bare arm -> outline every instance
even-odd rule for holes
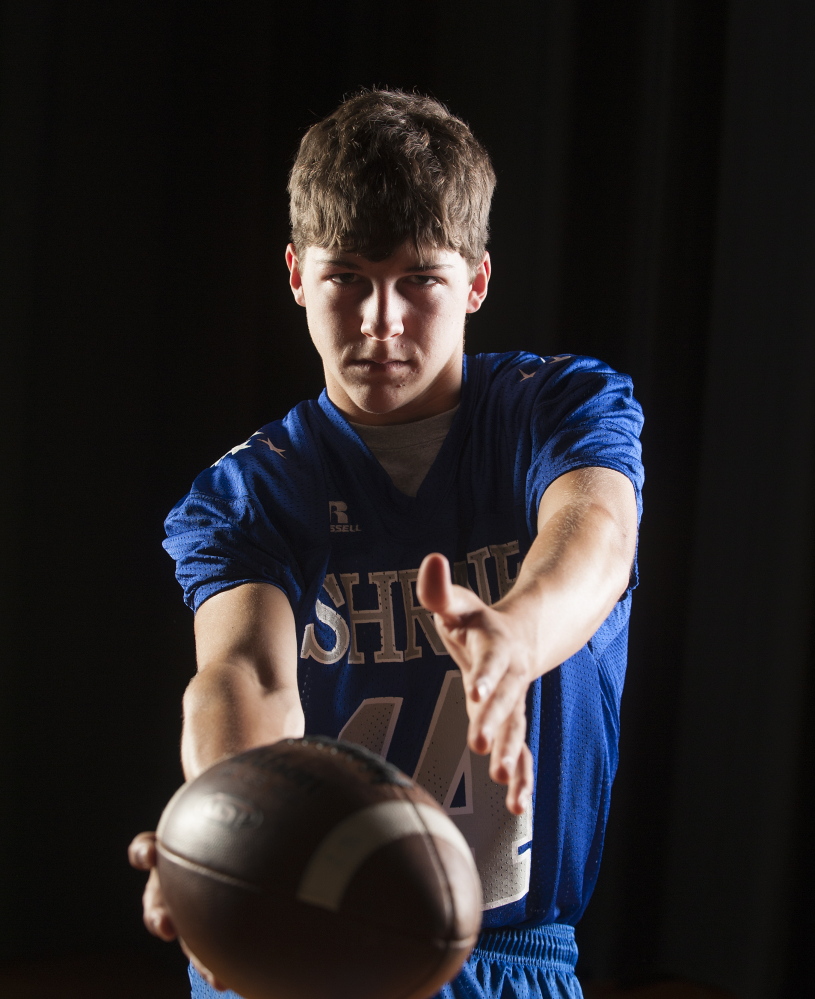
[[[438,631],[462,671],[470,720],[469,743],[474,752],[492,753],[490,771],[495,781],[509,784],[506,806],[515,812],[523,811],[532,788],[531,759],[525,745],[525,695],[530,682],[572,656],[592,636],[626,588],[635,551],[637,518],[633,486],[623,474],[604,468],[584,468],[564,474],[548,487],[538,509],[538,534],[525,559],[514,587],[502,600],[489,608],[470,590],[451,584],[448,562],[438,553],[427,557],[421,568],[417,591],[422,604],[435,612]]]
[[[633,486],[627,477],[614,470],[603,468],[584,468],[565,474],[553,482],[541,498],[538,514],[538,534],[525,559],[515,587],[496,607],[526,626],[537,660],[530,666],[533,679],[557,666],[581,648],[603,622],[627,587],[635,552],[637,529],[637,514]]]
[[[198,671],[185,692],[181,755],[185,777],[190,780],[219,759],[258,745],[303,735],[304,719],[297,687],[297,650],[295,621],[286,595],[278,588],[265,584],[246,584],[210,597],[196,614],[195,628]],[[132,841],[128,855],[134,867],[150,872],[143,899],[145,925],[154,934],[168,941],[177,936],[162,896],[156,865],[155,833],[142,833]],[[223,986],[185,949],[202,974],[215,988]]]
[[[304,720],[297,687],[297,653],[295,620],[286,595],[276,587],[253,582],[216,594],[203,604],[196,615],[195,629],[198,672],[189,685],[184,697],[184,720],[181,749],[182,763],[186,778],[190,780],[219,759],[252,747],[303,735]]]

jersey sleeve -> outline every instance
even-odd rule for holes
[[[527,479],[527,499],[530,515],[535,514],[544,491],[557,478],[568,471],[591,466],[611,468],[627,476],[634,487],[639,517],[642,510],[643,471],[639,436],[643,422],[641,407],[634,398],[631,379],[596,360],[584,357],[570,357],[545,361],[545,367],[551,366],[538,394],[532,415],[533,455]]]
[[[296,560],[281,532],[249,489],[237,460],[229,457],[222,460],[225,467],[208,470],[196,479],[192,489],[172,510],[165,521],[167,536],[163,546],[176,561],[176,576],[183,589],[185,602],[194,610],[215,593],[249,582],[269,583],[283,589],[294,607],[302,595],[302,583]]]

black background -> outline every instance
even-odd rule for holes
[[[815,258],[815,8],[806,0],[551,0],[547,3],[386,5],[372,2],[269,4],[9,1],[3,7],[2,606],[5,614],[0,709],[3,885],[0,894],[0,959],[153,947],[139,922],[140,877],[125,866],[126,842],[155,819],[182,776],[177,761],[181,693],[193,669],[191,623],[160,545],[162,518],[202,467],[321,386],[320,367],[285,281],[286,177],[301,132],[361,84],[413,87],[432,93],[466,119],[493,154],[498,177],[491,245],[495,273],[488,302],[469,327],[469,349],[588,353],[632,374],[645,412],[646,493],[619,774],[600,885],[579,932],[582,976],[635,982],[673,974],[728,987],[745,999],[804,994],[812,939],[812,628]]]

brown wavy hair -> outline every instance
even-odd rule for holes
[[[450,249],[461,253],[473,273],[483,258],[488,238],[488,216],[496,178],[488,155],[465,123],[450,113],[439,101],[420,94],[386,90],[364,90],[345,100],[335,112],[311,127],[302,139],[289,179],[292,241],[301,255],[310,245],[358,253],[374,261],[385,259],[407,240],[413,243],[421,260],[433,249]]]

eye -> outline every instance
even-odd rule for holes
[[[409,282],[420,287],[431,287],[440,283],[440,278],[436,276],[428,274],[414,274],[409,277]]]
[[[330,282],[340,286],[344,286],[354,284],[360,280],[360,276],[352,272],[347,272],[345,273],[337,273],[329,275],[328,279]]]

